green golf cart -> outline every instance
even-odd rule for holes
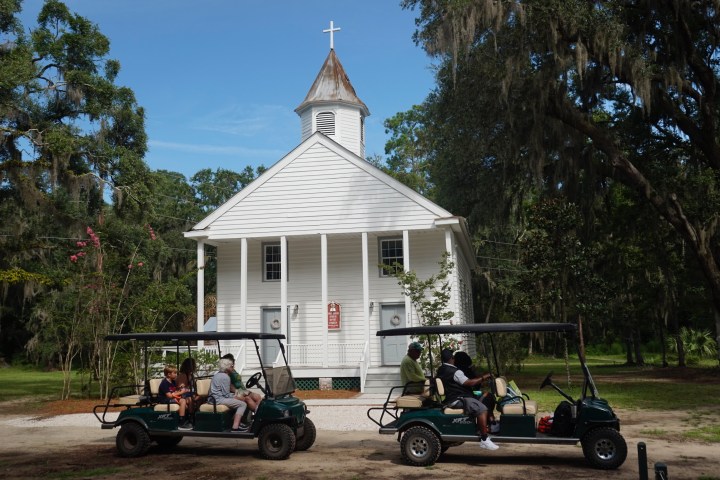
[[[153,441],[166,450],[176,445],[185,437],[216,437],[222,439],[257,439],[261,456],[273,460],[285,460],[294,450],[308,450],[316,440],[315,424],[306,416],[309,412],[303,402],[291,394],[295,391],[295,383],[288,365],[283,344],[284,335],[276,334],[241,332],[169,332],[165,333],[131,333],[106,336],[105,341],[131,341],[142,342],[144,365],[144,382],[139,385],[114,386],[106,403],[94,407],[93,412],[101,424],[102,429],[119,428],[116,438],[117,450],[122,457],[135,457],[145,454]],[[177,404],[161,403],[157,392],[163,372],[150,377],[149,352],[159,344],[170,346],[176,355],[175,363],[179,365],[181,349],[191,355],[191,344],[199,341],[216,342],[218,355],[222,355],[220,341],[252,340],[261,369],[247,379],[246,388],[259,388],[264,397],[252,418],[250,428],[245,432],[230,432],[234,412],[223,405],[217,405],[208,397],[211,380],[209,376],[197,378],[193,387],[194,394],[205,400],[194,414],[193,429],[181,429]],[[281,352],[285,364],[277,366],[264,364],[261,351],[262,342],[270,342],[263,352]],[[110,413],[119,411],[117,418],[112,420]]]
[[[550,444],[575,446],[579,441],[588,464],[599,469],[618,469],[627,457],[627,445],[620,432],[620,422],[607,401],[600,398],[587,365],[579,354],[581,370],[584,378],[580,397],[575,400],[552,381],[551,371],[540,384],[541,389],[548,386],[554,388],[564,399],[555,410],[554,429],[538,431],[538,405],[525,394],[515,395],[507,386],[507,381],[500,375],[493,337],[510,333],[554,333],[568,336],[574,345],[577,325],[556,323],[490,323],[475,324],[410,327],[378,331],[377,336],[406,336],[428,340],[432,334],[440,342],[443,335],[471,335],[488,346],[488,365],[492,375],[490,387],[500,404],[499,432],[490,435],[491,440],[498,444],[520,443],[545,445]],[[475,421],[457,409],[450,409],[442,404],[443,386],[441,381],[432,376],[427,381],[422,393],[408,394],[405,386],[392,387],[383,406],[370,408],[367,413],[368,417],[379,426],[379,434],[397,435],[402,457],[406,463],[416,466],[433,465],[447,449],[465,442],[479,442]],[[434,366],[429,358],[433,375],[440,363]]]

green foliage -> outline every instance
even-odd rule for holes
[[[219,168],[214,172],[208,168],[199,171],[191,177],[190,184],[198,196],[203,199],[202,210],[208,212],[217,208],[228,200],[235,194],[255,179],[256,175],[260,175],[264,171],[264,167],[260,167],[254,172],[252,168],[248,166],[242,172],[238,173],[225,169]]]
[[[692,327],[720,329],[720,233],[717,213],[720,209],[720,126],[716,99],[720,78],[714,62],[719,47],[704,32],[718,30],[719,20],[711,3],[643,3],[628,9],[624,1],[540,0],[490,2],[403,0],[402,5],[417,12],[415,41],[440,60],[436,88],[423,104],[421,124],[413,127],[430,141],[424,148],[437,201],[450,211],[467,217],[479,249],[481,274],[476,280],[478,313],[487,320],[581,320],[588,344],[622,340],[624,345],[637,346],[652,336],[664,345],[663,336],[678,331],[680,319],[691,319]]]
[[[448,277],[452,271],[454,264],[451,260],[449,254],[445,251],[439,263],[440,271],[422,281],[413,270],[405,271],[402,264],[396,263],[391,273],[397,280],[405,295],[410,298],[411,303],[419,319],[421,325],[426,326],[440,325],[452,321],[454,314],[448,307],[451,293],[451,287]],[[438,342],[438,335],[424,335],[423,338],[431,347],[430,351],[424,350],[419,360],[424,369],[430,369],[430,353],[433,358],[433,366],[438,365],[441,350],[445,348],[456,350],[463,341],[446,335],[442,339],[442,343]],[[384,265],[378,265],[382,268],[388,268]]]
[[[706,330],[698,330],[686,327],[682,327],[678,335],[667,338],[667,347],[671,352],[678,353],[678,340],[682,344],[686,357],[687,365],[697,365],[702,358],[711,358],[717,356],[717,344],[710,332]]]
[[[388,156],[385,167],[380,167],[387,173],[414,190],[428,198],[433,198],[433,187],[429,177],[429,164],[427,158],[430,141],[426,138],[424,126],[424,108],[415,104],[410,110],[398,113],[384,122],[385,133],[391,133],[391,137],[386,143],[385,152]]]

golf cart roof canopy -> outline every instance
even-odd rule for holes
[[[522,332],[575,332],[577,328],[576,324],[568,323],[490,323],[426,326],[399,328],[378,331],[376,336],[396,336],[407,335],[412,336],[432,334],[470,334],[493,333]]]
[[[132,333],[108,335],[104,340],[109,341],[137,340],[152,341],[169,341],[173,342],[180,341],[189,341],[208,340],[212,341],[223,340],[232,340],[251,339],[255,340],[270,339],[284,339],[286,335],[280,334],[261,333],[251,332],[173,332],[141,333]]]

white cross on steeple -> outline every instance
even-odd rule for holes
[[[332,20],[330,22],[330,27],[329,29],[325,29],[324,28],[323,33],[330,33],[330,47],[332,51],[334,48],[334,32],[342,30],[339,28],[334,28],[334,24]]]

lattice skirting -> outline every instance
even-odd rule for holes
[[[332,378],[332,390],[360,390],[360,377],[339,377],[337,378]],[[319,378],[295,378],[295,382],[297,390],[316,390],[320,389],[320,383]]]

